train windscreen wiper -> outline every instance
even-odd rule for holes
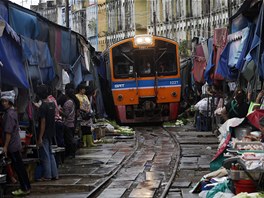
[[[121,56],[122,54],[127,60],[133,64],[134,64],[134,60],[133,62],[124,52],[120,51],[121,52]]]
[[[156,64],[158,62],[167,51],[166,49],[155,62]]]

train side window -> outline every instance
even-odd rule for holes
[[[116,70],[115,70],[117,75],[122,75],[127,74],[127,70],[126,65],[121,64],[117,64],[119,65],[116,65]]]
[[[123,78],[132,77],[134,72],[134,66],[130,64],[127,62],[119,62],[116,64],[114,64],[114,73],[116,78]]]
[[[161,40],[157,40],[156,43],[157,48],[155,56],[155,60],[157,63],[157,70],[159,75],[173,75],[177,74],[178,71],[177,66],[177,61],[176,46],[173,44],[165,42]]]
[[[114,47],[112,52],[113,54],[113,63],[114,77],[117,78],[125,78],[132,77],[134,73],[134,63],[131,57],[132,57],[131,45],[133,45],[129,42],[125,43],[124,43],[116,47]]]
[[[173,57],[169,54],[165,55],[163,59],[162,58],[160,62],[159,60],[158,68],[158,72],[162,73],[166,73],[177,72],[177,68],[175,63],[173,62],[175,62],[175,58]]]

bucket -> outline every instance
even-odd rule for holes
[[[242,192],[253,193],[251,192],[256,192],[256,187],[255,183],[251,180],[239,180],[234,182],[235,186],[235,190],[236,194],[238,194]]]

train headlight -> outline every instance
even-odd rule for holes
[[[134,37],[134,45],[139,47],[142,46],[151,46],[153,43],[153,39],[152,35],[138,35]]]
[[[119,94],[118,97],[118,101],[122,101],[123,99],[123,95]]]
[[[177,94],[176,92],[172,92],[171,94],[174,98],[175,96],[176,98]]]

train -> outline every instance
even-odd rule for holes
[[[103,67],[104,73],[101,83],[103,98],[107,115],[113,118],[122,124],[145,123],[172,121],[177,119],[181,95],[180,59],[179,54],[179,46],[177,42],[164,37],[149,35],[136,35],[136,36],[122,40],[108,47],[101,55],[101,67]]]

